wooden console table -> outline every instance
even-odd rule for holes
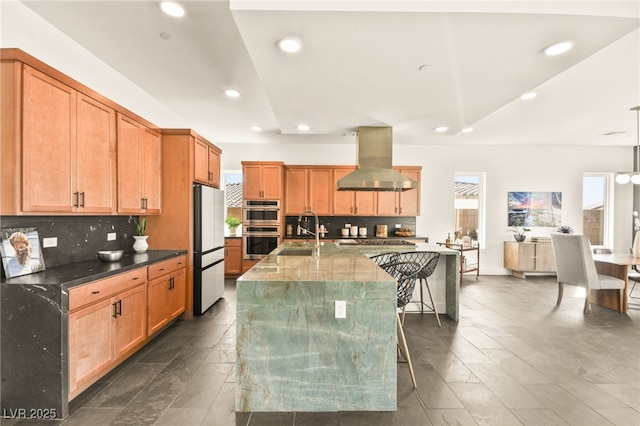
[[[511,270],[513,276],[525,279],[527,272],[533,272],[537,273],[548,272],[556,272],[556,267],[552,244],[550,243],[526,242],[504,241],[504,267]]]
[[[478,279],[479,275],[480,254],[479,247],[466,247],[462,244],[450,243],[446,243],[438,242],[437,244],[460,252],[460,268],[459,272],[460,276],[460,282],[462,282],[463,274],[470,272],[476,272],[476,279]],[[469,263],[468,256],[464,255],[469,252],[476,252],[476,261],[473,263]]]

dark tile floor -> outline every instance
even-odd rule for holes
[[[251,425],[365,425],[369,426],[386,425],[640,425],[640,306],[636,305],[625,315],[595,306],[590,314],[582,314],[583,297],[574,296],[574,287],[565,288],[565,301],[557,308],[555,277],[530,277],[524,280],[503,276],[483,276],[478,280],[466,276],[461,287],[461,320],[458,324],[443,317],[442,328],[438,327],[432,315],[408,314],[405,328],[418,382],[418,390],[412,389],[406,364],[398,364],[398,412],[284,413],[234,413],[235,307],[235,283],[227,282],[225,297],[203,316],[191,321],[179,321],[130,359],[72,402],[71,415],[64,421],[40,422],[47,425]],[[4,419],[1,424],[38,424],[24,421],[15,422]]]

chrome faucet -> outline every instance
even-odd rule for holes
[[[297,229],[297,233],[299,234],[303,228],[300,226],[302,219],[305,214],[309,213],[313,215],[315,219],[315,227],[314,232],[305,229],[303,233],[310,234],[315,236],[315,242],[316,254],[319,255],[320,253],[319,229],[319,220],[318,216],[314,211],[310,210],[305,210],[299,215]]]

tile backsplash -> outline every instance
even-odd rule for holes
[[[40,241],[46,268],[48,268],[95,258],[97,250],[123,250],[127,252],[133,252],[133,236],[135,232],[135,223],[132,217],[128,216],[0,216],[0,228],[6,228],[35,227]],[[49,238],[57,237],[57,247],[43,248],[43,238]],[[116,239],[112,241],[107,241],[107,233],[116,233]]]

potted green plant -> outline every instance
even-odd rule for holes
[[[133,248],[136,253],[144,253],[148,250],[148,245],[147,241],[148,235],[146,235],[146,218],[142,217],[139,222],[133,219],[136,227],[135,231],[136,235],[134,235],[134,241]]]
[[[514,233],[514,239],[518,242],[522,242],[526,240],[526,232],[530,232],[529,228],[517,226],[514,226],[509,229]]]
[[[235,235],[237,231],[237,227],[242,224],[241,223],[240,219],[237,218],[232,216],[228,216],[225,220],[225,222],[229,228],[230,234]]]

